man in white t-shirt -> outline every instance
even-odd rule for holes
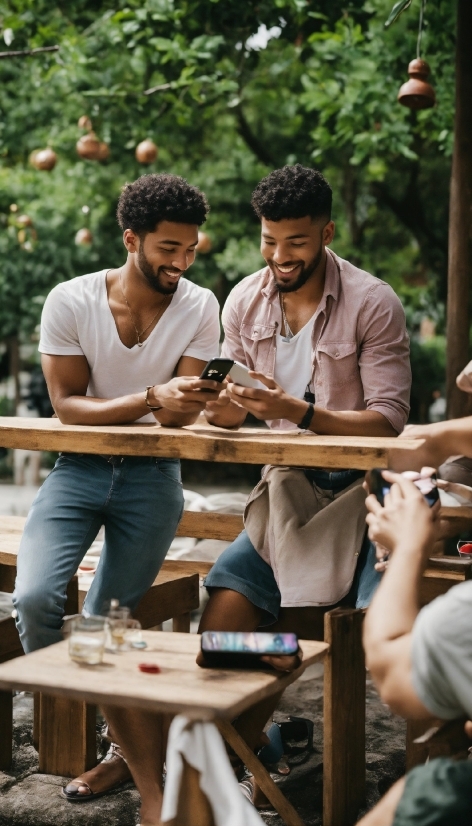
[[[139,422],[177,427],[192,424],[208,402],[217,400],[220,386],[215,382],[197,379],[207,361],[219,353],[219,308],[215,295],[185,278],[185,272],[194,261],[199,229],[210,210],[203,193],[176,175],[151,173],[124,187],[119,201],[117,215],[128,257],[123,265],[72,279],[56,286],[46,300],[42,316],[39,348],[44,372],[55,413],[63,424],[115,425]],[[60,641],[67,586],[102,525],[105,529],[105,541],[99,564],[83,608],[86,613],[105,614],[112,598],[133,609],[153,583],[176,532],[183,508],[179,460],[147,457],[89,455],[84,453],[62,453],[31,507],[20,546],[14,599],[19,633],[25,653]]]

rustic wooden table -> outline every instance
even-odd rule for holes
[[[199,422],[186,428],[166,428],[155,425],[98,426],[65,425],[54,419],[0,417],[0,447],[113,455],[152,456],[222,462],[282,465],[286,466],[370,469],[374,467],[388,468],[395,450],[415,451],[422,441],[385,437],[320,436],[303,432],[271,431],[261,428],[242,428],[236,431],[221,429]]]
[[[244,711],[279,693],[301,676],[308,666],[325,658],[329,648],[326,643],[313,641],[300,641],[304,655],[302,665],[291,674],[278,674],[274,672],[202,669],[197,666],[195,660],[200,644],[200,637],[196,635],[147,631],[142,633],[148,647],[144,650],[134,650],[118,654],[105,654],[103,664],[95,666],[80,666],[70,660],[68,654],[68,643],[65,641],[0,665],[0,690],[38,691],[48,695],[84,700],[91,703],[140,708],[157,713],[184,714],[194,720],[215,720],[226,739],[247,760],[249,751],[230,722]],[[302,821],[263,768],[251,753],[255,773],[269,798],[289,826],[302,826]],[[195,813],[203,805],[198,792],[198,785],[190,784],[186,791],[188,811]],[[161,670],[161,674],[149,674],[140,672],[137,665],[142,662],[157,664]],[[196,796],[189,806],[188,791]],[[194,826],[196,821],[192,819],[180,822]]]

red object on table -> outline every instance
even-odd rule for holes
[[[459,553],[460,554],[472,555],[472,542],[461,545],[458,549]]]
[[[147,663],[141,663],[137,666],[141,672],[153,674],[157,674],[161,673],[161,669],[157,664]]]

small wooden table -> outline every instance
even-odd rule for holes
[[[216,722],[224,736],[253,772],[271,802],[289,826],[304,826],[300,818],[231,724],[231,720],[253,706],[282,691],[299,677],[309,665],[324,659],[330,647],[324,642],[300,641],[304,656],[302,666],[290,674],[278,674],[274,672],[200,669],[195,662],[201,639],[198,635],[146,631],[143,635],[148,649],[117,654],[106,654],[102,665],[94,666],[80,666],[68,659],[68,642],[62,642],[0,665],[0,689],[37,691],[57,697],[83,700],[95,704],[137,708],[157,713],[184,714],[195,720],[211,720]],[[138,671],[139,662],[157,663],[162,670],[157,676]],[[198,794],[198,788],[191,784],[188,792]],[[195,826],[189,820],[187,826]]]

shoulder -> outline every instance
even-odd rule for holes
[[[270,278],[270,272],[267,266],[244,278],[232,289],[226,301],[224,310],[235,309],[242,305],[245,310],[253,298],[259,299],[261,296],[261,292],[268,283]]]
[[[363,304],[387,304],[400,307],[403,311],[401,301],[390,285],[386,282],[346,260],[341,258],[331,251],[330,252],[339,270],[341,284],[341,288],[347,295],[354,294],[358,296],[361,294],[364,300]]]
[[[47,298],[57,302],[71,303],[71,300],[76,299],[85,298],[88,296],[95,298],[97,294],[103,285],[106,270],[100,270],[100,271],[76,277],[67,281],[61,282],[52,289]]]
[[[420,635],[426,633],[438,643],[447,641],[457,643],[462,629],[466,630],[470,643],[469,653],[472,646],[472,581],[468,580],[452,588],[445,594],[436,599],[421,610],[415,624],[414,633]]]
[[[178,302],[192,303],[193,306],[199,308],[203,311],[215,311],[219,312],[219,306],[218,301],[214,293],[209,289],[201,286],[192,281],[187,278],[183,277],[180,281],[177,293]]]

